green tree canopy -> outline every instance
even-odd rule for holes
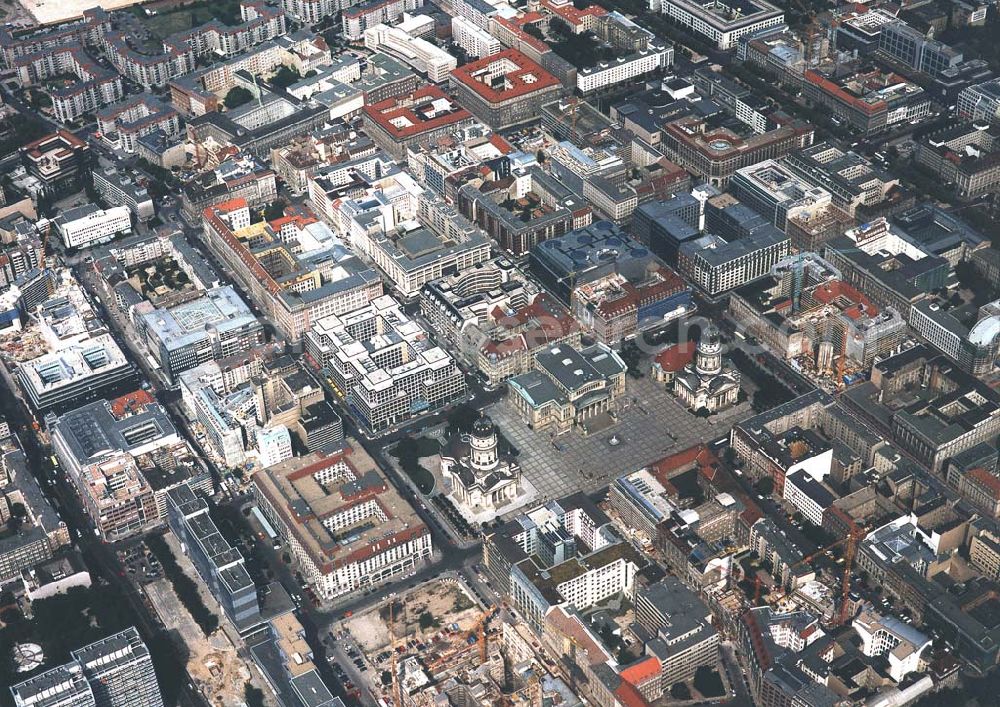
[[[247,89],[241,86],[236,86],[227,93],[224,99],[224,104],[227,109],[233,109],[250,102],[253,98],[252,93]]]

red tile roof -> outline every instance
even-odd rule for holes
[[[615,690],[614,694],[619,704],[623,707],[649,707],[650,703],[646,700],[635,686],[623,680]]]
[[[459,105],[439,88],[434,85],[429,85],[415,91],[408,96],[394,97],[363,107],[367,117],[396,139],[401,139],[472,119],[471,113]],[[427,117],[419,112],[421,108],[428,106],[434,101],[442,99],[448,101],[454,109],[432,117]],[[392,121],[401,117],[410,123],[404,127],[397,127]]]
[[[452,71],[451,76],[457,81],[466,86],[491,103],[500,103],[544,90],[559,85],[558,79],[522,53],[513,49],[507,49],[498,53],[464,65]],[[517,68],[503,74],[510,87],[499,90],[476,78],[477,73],[488,71],[495,63],[509,61]]]
[[[562,4],[558,5],[550,0],[542,0],[541,5],[570,24],[577,27],[585,18],[590,16],[599,17],[607,14],[607,10],[599,5],[590,5],[582,9],[577,9],[573,3]]]
[[[693,341],[686,341],[669,347],[660,352],[656,357],[655,361],[663,371],[675,373],[681,370],[693,361],[695,351],[697,347],[697,343]]]
[[[804,74],[805,80],[818,87],[825,93],[829,94],[839,101],[860,110],[865,113],[872,114],[885,109],[887,105],[884,100],[869,102],[860,97],[854,96],[840,86],[812,70],[807,70]]]
[[[1000,478],[990,474],[985,468],[979,467],[968,472],[967,477],[988,492],[989,492],[994,499],[1000,500]]]
[[[150,404],[155,402],[155,398],[150,393],[143,389],[138,389],[110,401],[111,411],[116,418],[121,418],[127,414],[131,414],[140,411]]]
[[[661,670],[661,666],[657,658],[650,655],[648,658],[624,668],[620,673],[621,678],[634,686],[639,687],[651,680],[658,677]]]

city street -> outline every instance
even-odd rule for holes
[[[170,639],[147,607],[143,597],[128,579],[124,568],[118,560],[115,546],[106,544],[94,536],[91,522],[83,509],[75,489],[63,473],[52,474],[49,460],[51,450],[40,445],[31,428],[31,416],[20,399],[9,389],[5,381],[0,381],[0,411],[17,435],[24,449],[30,470],[43,489],[54,494],[63,519],[66,523],[95,580],[106,582],[127,599],[137,627],[144,638],[148,640],[155,636]],[[187,679],[182,679],[179,688],[179,704],[183,707],[201,707],[207,703]],[[179,655],[175,650],[172,660],[179,661]],[[128,546],[130,541],[125,541],[124,546]]]

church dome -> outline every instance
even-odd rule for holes
[[[476,437],[487,438],[493,436],[495,432],[495,427],[490,417],[483,415],[473,423],[472,432]]]

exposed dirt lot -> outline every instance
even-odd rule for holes
[[[421,636],[429,637],[458,623],[458,633],[470,631],[475,625],[480,615],[480,609],[457,582],[442,579],[419,586],[403,595],[382,604],[379,608],[353,618],[347,622],[347,627],[361,647],[369,654],[387,647],[390,642],[389,630],[390,604],[392,605],[392,627],[396,640]]]

